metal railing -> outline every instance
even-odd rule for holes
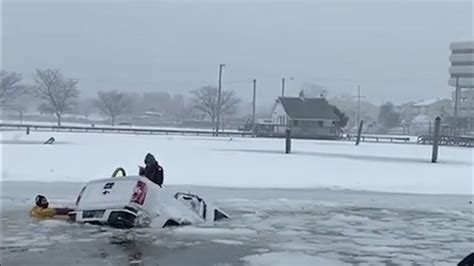
[[[464,136],[457,136],[441,135],[439,139],[439,143],[440,145],[453,146],[470,147],[474,147],[474,137]],[[432,135],[422,135],[417,138],[417,143],[422,144],[433,144],[434,139]]]
[[[165,135],[177,135],[216,136],[215,132],[212,130],[200,130],[178,129],[141,128],[122,128],[118,127],[76,126],[60,126],[44,125],[26,124],[22,124],[0,123],[0,130],[24,130],[28,132],[32,130],[36,131],[55,132],[78,132],[101,133],[135,134],[150,135],[156,134]],[[252,132],[244,131],[239,132],[237,131],[220,131],[218,136],[240,136],[244,137],[248,136],[252,136]]]
[[[361,141],[366,142],[386,142],[395,143],[393,142],[402,143],[407,143],[411,142],[409,137],[404,137],[384,136],[373,136],[361,135]],[[348,134],[345,138],[346,140],[351,141],[355,141],[357,137],[357,135],[350,135]]]

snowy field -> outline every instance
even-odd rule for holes
[[[356,148],[352,143],[331,141],[293,141],[293,154],[283,154],[284,140],[273,139],[149,136],[33,132],[28,136],[21,132],[12,131],[2,133],[1,234],[1,265],[244,265],[255,266],[288,265],[454,265],[474,249],[473,168],[472,149],[441,147],[439,163],[430,164],[430,146],[404,144],[362,144]],[[135,172],[148,151],[153,152],[165,169],[165,185],[172,191],[191,191],[216,204],[231,215],[232,219],[218,223],[213,227],[187,227],[172,229],[146,228],[126,232],[97,226],[74,224],[65,221],[32,219],[27,215],[35,195],[41,193],[48,196],[53,205],[72,206],[84,181],[109,176],[117,166],[123,166],[131,173]],[[41,144],[52,135],[58,141],[52,145]]]
[[[122,166],[132,174],[136,173],[146,153],[151,151],[165,168],[165,184],[235,187],[309,188],[322,187],[377,191],[437,194],[473,194],[473,149],[449,147],[440,147],[439,164],[430,164],[431,147],[423,145],[364,143],[357,147],[350,142],[293,140],[293,154],[283,154],[284,141],[280,139],[224,138],[200,137],[129,135],[33,132],[29,135],[16,131],[2,132],[2,180],[54,181],[85,181],[109,176],[116,167]],[[53,145],[41,144],[53,135],[57,142]]]

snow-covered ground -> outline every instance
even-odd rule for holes
[[[436,194],[473,194],[473,149],[450,147],[440,147],[439,162],[435,164],[430,163],[431,147],[423,145],[364,143],[356,147],[351,142],[294,140],[292,144],[293,154],[284,154],[284,141],[280,139],[225,138],[202,137],[123,135],[86,133],[61,133],[33,132],[29,135],[18,131],[2,132],[2,180],[57,181],[85,181],[109,176],[116,167],[123,166],[132,174],[136,173],[146,153],[151,151],[165,168],[165,184],[194,185],[232,187],[308,188],[313,187],[324,187],[393,192],[402,192]],[[52,135],[58,141],[52,145],[41,144]]]

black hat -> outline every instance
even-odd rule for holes
[[[154,156],[150,153],[148,153],[145,158],[144,162],[146,165],[153,164],[155,161],[156,163],[156,160]]]
[[[47,208],[49,205],[48,201],[46,197],[42,195],[37,195],[35,199],[35,202],[36,206],[43,208]]]

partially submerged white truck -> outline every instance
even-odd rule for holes
[[[82,189],[77,197],[75,210],[69,214],[71,221],[103,225],[120,228],[145,227],[149,226],[163,227],[196,224],[211,224],[219,220],[229,218],[226,213],[212,204],[207,203],[200,197],[191,193],[179,192],[173,195],[167,192],[166,188],[162,188],[145,177],[137,176],[126,176],[124,170],[120,169],[124,176],[115,176],[118,171],[113,172],[115,177],[90,181]]]

